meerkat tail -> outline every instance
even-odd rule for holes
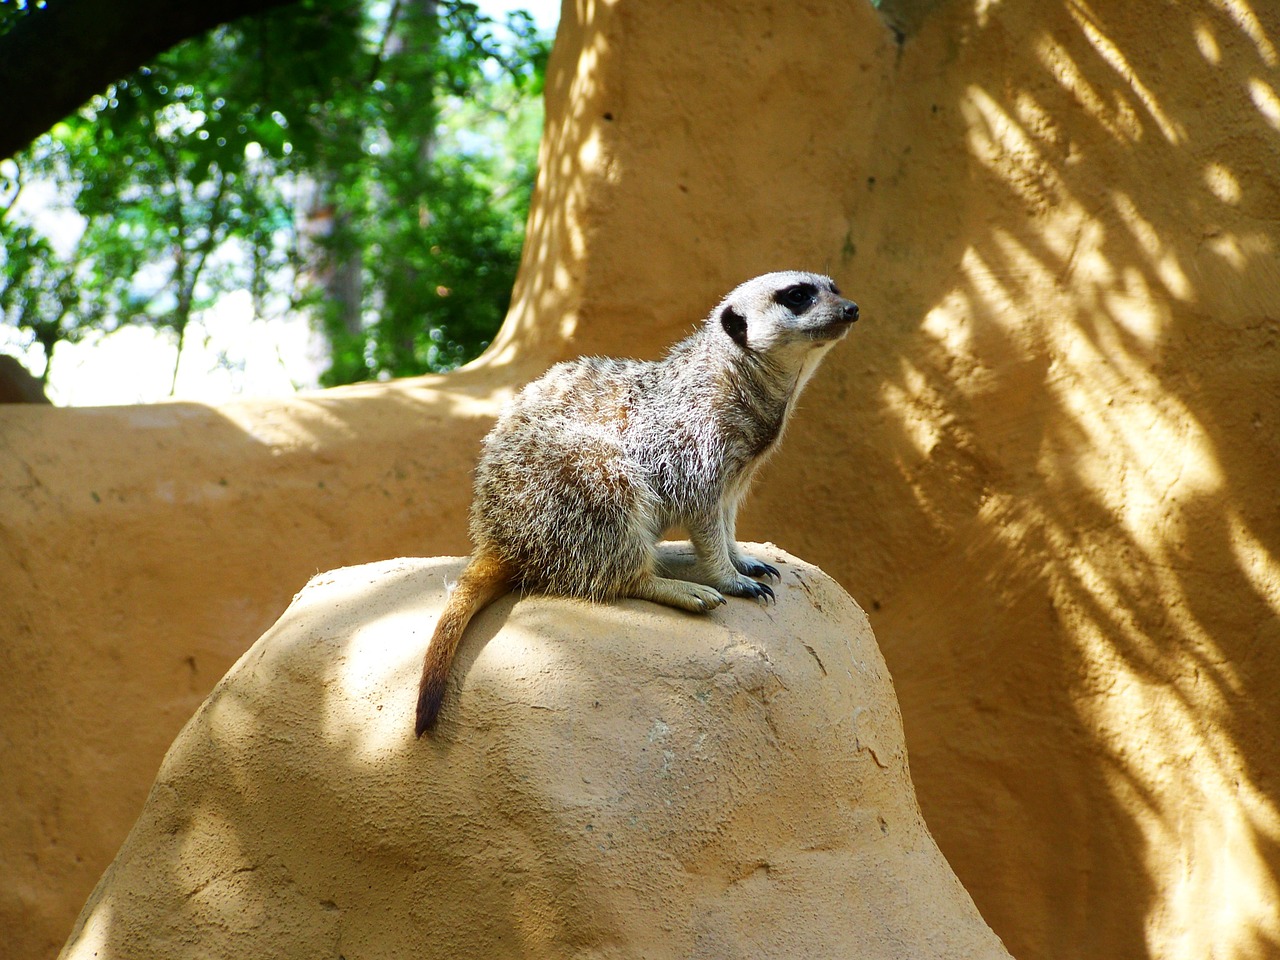
[[[463,633],[473,616],[491,602],[511,590],[515,579],[513,569],[505,562],[488,554],[478,554],[469,561],[445,605],[425,655],[418,696],[415,731],[418,738],[435,725],[445,690],[447,676]]]

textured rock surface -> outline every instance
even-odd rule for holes
[[[317,576],[217,686],[173,745],[135,828],[86,906],[64,958],[347,957],[645,957],[1006,958],[932,840],[916,806],[893,688],[865,615],[835,583],[807,564],[765,547],[785,572],[776,607],[736,601],[704,619],[637,601],[601,606],[543,598],[503,599],[477,620],[460,653],[438,736],[414,741],[411,714],[422,647],[460,560],[394,560]]]

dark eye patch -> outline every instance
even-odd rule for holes
[[[814,285],[809,283],[801,283],[782,289],[774,294],[775,301],[786,307],[794,313],[798,315],[804,312],[811,307],[816,299],[818,291]]]
[[[745,349],[747,345],[747,320],[731,306],[726,306],[720,317],[722,326],[731,339],[741,347]]]

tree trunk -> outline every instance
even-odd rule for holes
[[[164,0],[60,0],[21,17],[9,32],[0,37],[0,153],[0,159],[13,155],[108,85],[180,41],[240,17],[289,4],[294,0],[206,0],[200,3],[176,3]]]

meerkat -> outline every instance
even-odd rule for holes
[[[631,596],[702,614],[726,602],[725,595],[772,601],[775,593],[763,578],[782,580],[776,567],[739,552],[735,539],[736,514],[755,471],[777,445],[801,391],[828,350],[845,336],[858,317],[858,305],[843,297],[829,276],[792,271],[766,274],[741,284],[725,297],[697,330],[658,361],[588,358],[559,364],[515,394],[484,441],[476,472],[469,530],[475,550],[448,598],[425,655],[416,712],[417,737],[435,725],[460,637],[475,613],[511,589],[601,601]],[[677,579],[662,568],[655,548],[666,532],[683,527],[693,546],[697,562]]]

